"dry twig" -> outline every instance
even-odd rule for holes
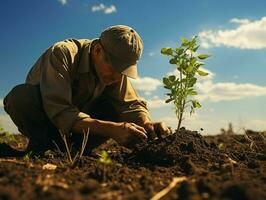
[[[29,162],[21,161],[14,159],[4,159],[0,158],[0,162],[8,162],[17,164],[24,165],[31,167],[33,167],[33,164]]]
[[[250,146],[251,151],[255,151],[253,147],[255,147],[258,151],[259,149],[252,138],[253,137],[249,137],[246,133],[244,136],[246,140],[248,140],[250,143],[249,148]]]
[[[172,190],[177,184],[182,182],[188,179],[186,178],[188,177],[182,176],[184,177],[174,177],[172,181],[166,188],[162,190],[151,198],[151,200],[158,200],[160,199]]]
[[[264,133],[259,133],[260,137],[262,138],[264,143],[266,144],[266,139],[263,134]]]
[[[83,132],[83,137],[82,144],[80,152],[77,152],[73,160],[72,158],[70,149],[66,134],[62,133],[62,132],[60,129],[59,131],[62,138],[64,142],[66,149],[68,158],[70,163],[73,168],[79,159],[80,160],[83,154],[87,144],[89,135],[89,130],[90,130],[88,126],[87,133],[84,129]]]

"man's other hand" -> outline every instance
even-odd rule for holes
[[[148,137],[150,138],[148,139],[153,139],[157,137],[165,137],[171,134],[172,134],[170,129],[168,128],[164,122],[153,122],[149,121],[144,123],[144,127],[147,132]]]
[[[144,141],[148,138],[146,130],[142,127],[134,123],[130,123],[124,122],[123,123],[119,123],[117,127],[116,125],[116,130],[115,130],[112,138],[118,142],[119,144],[130,148],[131,147],[138,143],[142,141]]]

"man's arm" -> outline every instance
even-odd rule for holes
[[[140,126],[145,128],[150,139],[161,135],[169,135],[170,131],[167,127],[164,122],[152,122],[149,113],[146,102],[140,99],[137,93],[133,87],[129,79],[125,75],[120,82],[114,83],[106,89],[106,94],[109,98],[115,109],[120,117],[120,121],[132,122]]]
[[[135,124],[125,123],[121,122],[119,123],[110,121],[106,121],[90,118],[86,118],[81,120],[76,121],[72,128],[72,131],[76,133],[82,133],[83,131],[87,131],[89,126],[90,135],[91,134],[93,134],[108,138],[111,138],[117,141],[120,145],[125,145],[129,144],[132,139],[137,140],[144,140],[147,138],[145,129],[142,127]]]

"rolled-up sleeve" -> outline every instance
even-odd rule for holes
[[[137,93],[133,87],[129,79],[125,76],[123,76],[122,81],[111,85],[106,91],[107,95],[111,102],[113,106],[117,112],[119,116],[119,120],[122,121],[132,122],[137,123],[144,120],[150,119],[149,111],[148,110],[146,101],[140,99]]]
[[[44,109],[49,118],[54,125],[64,133],[67,134],[71,131],[72,126],[74,125],[75,121],[85,118],[90,117],[90,116],[84,113],[80,112],[76,106],[72,104],[72,91],[70,73],[70,69],[72,56],[71,53],[67,47],[63,45],[56,45],[48,49],[43,59],[41,70],[40,87]]]

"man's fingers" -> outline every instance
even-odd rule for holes
[[[147,139],[147,135],[146,135],[147,133],[145,129],[144,128],[133,123],[126,123],[125,126],[130,132],[134,134],[134,136],[140,139]]]
[[[159,122],[157,123],[156,124],[156,131],[158,131],[159,135],[162,136],[167,136],[171,134],[171,132],[165,124],[164,122]]]
[[[145,124],[145,129],[147,132],[147,136],[148,134],[149,139],[153,139],[157,137],[156,132],[155,134],[154,126],[152,122],[149,122]]]
[[[143,127],[133,123],[132,124],[136,129],[145,133],[146,134],[147,134],[147,130],[146,132],[145,128],[143,128]]]
[[[148,138],[146,134],[145,135],[146,131],[145,130],[143,131],[144,130],[139,130],[139,129],[133,126],[132,127],[131,131],[132,129],[134,133],[137,137],[138,137],[142,139],[147,139]]]

